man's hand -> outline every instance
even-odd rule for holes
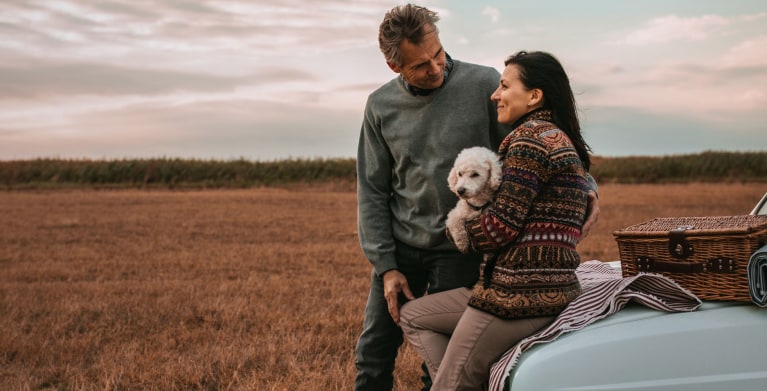
[[[401,291],[407,299],[411,300],[415,298],[410,289],[407,280],[403,274],[396,269],[392,269],[383,273],[383,282],[384,296],[387,302],[389,312],[395,323],[399,325],[399,307],[398,296]]]
[[[594,224],[598,221],[600,211],[598,203],[598,198],[596,194],[593,190],[589,190],[588,195],[588,203],[586,220],[582,226],[581,235],[581,240],[585,238],[589,233]]]

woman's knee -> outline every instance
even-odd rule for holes
[[[420,298],[405,303],[400,310],[400,325],[403,329],[407,328],[412,329],[423,329],[432,330],[438,332],[446,332],[451,333],[467,306],[471,291],[465,288],[459,288],[454,290],[424,296]]]

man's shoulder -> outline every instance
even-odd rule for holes
[[[500,75],[499,71],[495,68],[490,66],[457,60],[453,59],[455,70],[469,71],[473,74],[478,73],[484,75],[490,75],[494,77],[499,77]]]
[[[388,96],[400,92],[399,90],[402,88],[400,78],[401,77],[397,76],[388,81],[384,83],[374,90],[369,94],[369,98],[374,98],[384,96]]]
[[[491,103],[488,98],[497,87],[500,77],[499,72],[494,68],[487,66],[474,63],[462,62],[454,59],[454,64],[448,80],[449,89],[452,94],[457,94],[465,99],[471,100],[477,102]]]
[[[501,74],[494,68],[489,66],[455,60],[454,61],[453,71],[451,73],[450,78],[453,79],[452,83],[465,91],[465,87],[468,85],[481,87],[476,91],[482,91],[482,94],[488,93],[496,88]]]

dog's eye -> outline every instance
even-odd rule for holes
[[[480,174],[476,172],[472,172],[471,175],[472,179],[473,178],[480,176]]]

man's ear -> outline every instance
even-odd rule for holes
[[[399,74],[400,72],[401,74],[401,68],[395,64],[391,62],[387,61],[387,64],[392,71]]]

